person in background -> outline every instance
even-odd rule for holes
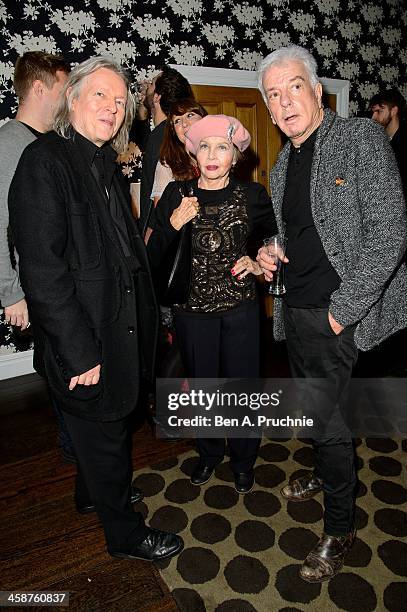
[[[0,127],[0,302],[4,309],[4,321],[25,331],[29,323],[29,314],[24,294],[20,284],[18,262],[8,234],[9,226],[8,191],[19,160],[26,146],[51,129],[60,94],[71,68],[61,56],[51,54],[40,51],[28,51],[18,58],[15,67],[13,83],[18,100],[17,116]],[[58,424],[58,439],[64,459],[69,462],[75,462],[75,455],[70,437],[60,408],[50,392],[50,399]]]
[[[148,84],[145,96],[144,103],[151,115],[155,127],[147,139],[142,165],[142,176],[140,190],[140,212],[139,227],[143,237],[145,233],[152,208],[151,194],[156,166],[159,158],[161,144],[164,136],[165,122],[172,103],[178,99],[194,97],[191,87],[186,78],[181,75],[178,71],[165,65],[156,77]]]
[[[323,385],[315,381],[314,386],[330,393],[327,401],[311,408],[320,410],[321,419],[330,418],[327,427],[313,440],[315,452],[315,470],[288,483],[281,491],[285,499],[301,503],[324,491],[324,527],[322,536],[307,556],[300,570],[300,577],[310,582],[327,581],[339,572],[355,537],[354,519],[356,487],[355,458],[351,434],[343,417],[352,370],[357,358],[357,348],[368,350],[407,324],[407,272],[402,260],[407,237],[406,214],[401,182],[394,155],[384,131],[368,119],[343,119],[322,104],[322,86],[318,79],[316,61],[306,49],[296,46],[275,50],[261,62],[259,69],[259,86],[272,120],[289,139],[270,174],[272,201],[279,230],[287,239],[285,274],[286,296],[274,301],[274,334],[277,340],[285,339],[293,378],[323,379]],[[276,267],[267,247],[262,247],[257,257],[267,280],[271,280]]]
[[[182,539],[173,534],[146,526],[141,513],[133,511],[131,493],[132,466],[129,444],[129,418],[137,404],[141,378],[153,378],[158,315],[144,244],[130,210],[130,194],[116,160],[118,154],[125,150],[134,112],[134,103],[126,74],[120,66],[110,58],[94,57],[76,66],[65,84],[54,122],[54,131],[28,146],[21,158],[10,188],[9,200],[11,228],[20,260],[21,281],[40,342],[35,344],[35,350],[40,352],[48,382],[63,412],[77,458],[76,493],[88,498],[95,507],[105,533],[108,553],[115,558],[155,560],[171,557],[182,549]]]
[[[171,105],[169,114],[166,121],[163,141],[160,151],[160,157],[157,163],[151,195],[154,207],[156,206],[165,188],[169,182],[176,180],[188,180],[198,176],[199,172],[195,158],[189,153],[185,147],[185,134],[189,127],[202,118],[207,115],[206,110],[192,98],[187,98],[175,102]],[[146,233],[145,240],[147,242],[152,230],[148,227]]]
[[[257,248],[262,239],[275,232],[275,222],[270,199],[264,187],[254,182],[242,183],[233,178],[232,170],[241,154],[250,144],[250,134],[236,118],[223,115],[209,115],[192,124],[186,132],[186,148],[197,160],[200,176],[188,181],[176,181],[168,184],[154,213],[154,228],[147,246],[152,267],[157,275],[184,224],[191,223],[192,239],[191,265],[192,269],[191,285],[186,303],[174,305],[173,310],[175,329],[184,367],[188,377],[197,378],[236,377],[257,378],[259,373],[259,313],[255,277],[261,274],[260,266],[248,255],[249,244],[254,242]],[[242,494],[249,492],[254,485],[254,468],[259,442],[257,438],[229,438],[230,467],[234,474],[236,490]],[[225,439],[197,439],[199,459],[191,477],[192,485],[202,485],[210,479],[216,466],[223,461],[225,450]],[[184,186],[193,196],[181,196]]]
[[[369,108],[373,120],[383,126],[389,138],[389,139],[396,158],[403,184],[405,198],[407,191],[407,156],[406,152],[407,142],[407,129],[406,125],[407,117],[407,105],[405,99],[398,89],[393,88],[380,92],[372,97],[369,104]]]
[[[122,172],[129,184],[132,202],[132,210],[133,216],[138,220],[140,216],[140,189],[142,173],[142,160],[148,138],[150,134],[150,123],[148,110],[144,103],[148,84],[146,80],[138,83],[137,91],[135,95],[137,106],[136,115],[132,125],[129,131],[129,141],[128,146],[125,152],[119,155],[117,160],[121,167]]]
[[[39,136],[51,129],[55,111],[61,90],[71,69],[62,57],[38,51],[30,51],[18,58],[16,63],[13,82],[19,105],[15,119],[6,122],[0,129],[0,224],[0,299],[4,312],[5,321],[22,329],[27,327],[29,318],[26,301],[19,280],[18,263],[12,268],[7,232],[9,223],[8,206],[8,190],[18,162],[25,147]]]

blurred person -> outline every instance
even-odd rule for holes
[[[163,140],[160,151],[160,157],[156,167],[151,195],[154,207],[156,206],[165,188],[169,182],[176,180],[187,180],[198,176],[199,172],[195,158],[189,153],[185,147],[185,134],[188,128],[207,114],[206,110],[192,98],[187,98],[175,102],[171,105],[169,114],[166,121]],[[152,228],[148,227],[146,233],[145,239],[147,243]]]
[[[404,192],[406,197],[407,177],[407,156],[406,152],[407,142],[407,130],[406,123],[407,107],[405,99],[398,89],[393,88],[375,94],[370,101],[369,107],[373,120],[381,125],[385,130],[388,136],[393,150],[395,154],[403,184]]]
[[[0,185],[0,299],[4,312],[5,321],[24,330],[28,327],[29,318],[26,301],[19,280],[18,263],[12,268],[7,232],[9,224],[8,205],[8,190],[18,162],[25,147],[39,136],[51,129],[56,107],[60,93],[70,71],[70,67],[61,56],[53,55],[39,51],[30,51],[18,58],[16,63],[13,82],[18,101],[18,110],[15,118],[5,123],[0,129],[0,166],[1,170]]]
[[[140,213],[139,226],[142,236],[144,236],[152,208],[151,194],[156,166],[158,161],[165,128],[165,122],[172,103],[179,99],[194,97],[191,87],[186,78],[181,75],[178,71],[165,65],[159,73],[148,83],[144,100],[144,104],[150,113],[154,124],[154,128],[147,140],[143,157],[142,168],[142,175],[140,191]]]
[[[9,225],[8,196],[9,187],[19,160],[24,149],[38,137],[52,129],[52,125],[60,94],[71,68],[61,56],[49,54],[41,51],[28,51],[17,59],[13,81],[15,92],[18,98],[18,107],[16,117],[3,125],[0,129],[0,303],[4,310],[4,321],[25,331],[29,324],[29,314],[26,301],[19,280],[18,260],[8,234]],[[58,422],[58,440],[64,459],[69,462],[75,462],[75,455],[62,413],[51,394],[49,394],[52,407]]]

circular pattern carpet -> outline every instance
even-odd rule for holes
[[[405,451],[401,441],[373,439],[357,440],[357,447],[360,483],[357,501],[356,523],[358,531],[355,543],[346,559],[343,571],[328,583],[311,584],[299,579],[298,571],[302,561],[317,541],[322,529],[322,494],[304,503],[285,502],[279,492],[282,485],[293,473],[295,477],[312,467],[312,451],[309,440],[265,440],[262,444],[256,466],[256,485],[250,494],[241,496],[236,493],[227,458],[207,484],[201,487],[191,485],[189,478],[196,461],[196,453],[190,452],[178,458],[135,473],[135,482],[146,494],[141,505],[149,525],[178,533],[184,538],[185,548],[179,556],[158,565],[163,577],[173,594],[182,612],[283,612],[344,610],[350,612],[390,611],[403,612],[407,609],[407,541]]]

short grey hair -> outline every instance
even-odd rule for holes
[[[111,70],[122,78],[127,88],[127,100],[126,104],[125,117],[122,125],[111,142],[112,147],[119,153],[123,153],[127,149],[129,136],[129,131],[132,124],[135,112],[135,102],[134,97],[130,89],[130,83],[128,75],[124,69],[112,58],[105,56],[95,56],[77,65],[70,73],[61,93],[60,101],[54,118],[53,128],[59,135],[65,138],[69,137],[71,126],[71,121],[70,114],[73,100],[78,97],[84,79],[94,72],[102,68]],[[68,88],[72,88],[68,95]]]
[[[293,60],[302,62],[308,74],[310,82],[312,87],[315,87],[319,81],[317,74],[317,64],[315,59],[308,50],[300,46],[292,45],[293,46],[283,47],[272,52],[263,59],[259,65],[258,70],[258,87],[266,103],[267,103],[267,97],[263,85],[263,78],[264,74],[272,65],[281,64]]]

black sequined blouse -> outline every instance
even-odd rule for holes
[[[231,178],[227,186],[219,190],[205,190],[198,188],[197,179],[188,182],[200,204],[200,213],[192,222],[192,267],[191,290],[187,303],[176,306],[186,312],[195,313],[219,313],[235,308],[244,302],[256,299],[255,277],[251,274],[241,280],[231,274],[231,268],[240,257],[247,254],[255,255],[264,238],[276,233],[276,224],[270,198],[264,187],[257,183],[241,183]],[[149,256],[153,267],[158,267],[168,248],[177,235],[177,231],[172,228],[169,219],[173,211],[180,203],[183,183],[176,181],[167,186],[155,211],[152,226],[154,230],[148,245]]]

